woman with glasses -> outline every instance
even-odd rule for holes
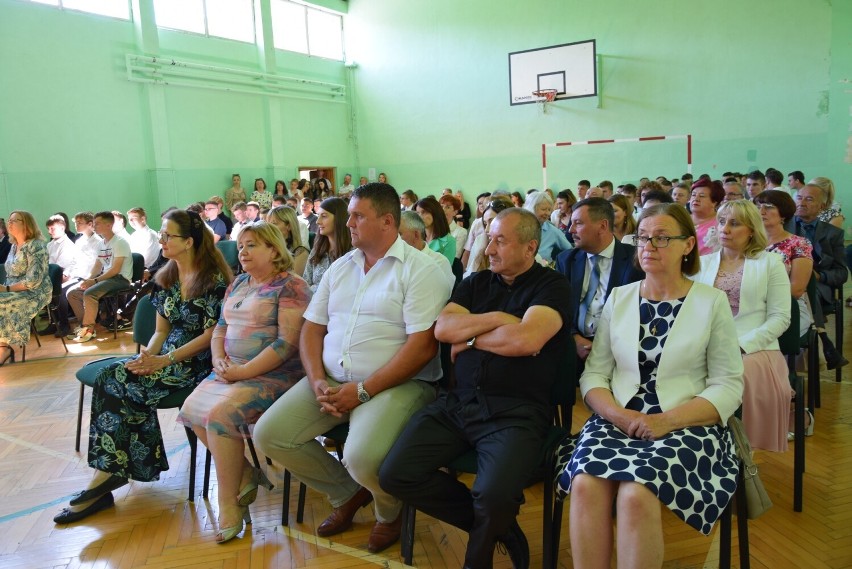
[[[791,398],[793,394],[790,386],[786,361],[780,351],[777,339],[789,327],[791,316],[791,284],[780,255],[766,252],[767,236],[757,207],[747,199],[724,203],[717,214],[720,251],[701,257],[701,269],[694,280],[721,289],[728,298],[736,326],[736,339],[742,356],[744,368],[743,423],[751,445],[755,448],[779,452],[786,452]]]
[[[558,481],[560,492],[570,494],[570,529],[573,560],[576,567],[609,567],[615,540],[619,567],[662,567],[664,550],[660,502],[694,529],[708,535],[734,493],[738,469],[733,442],[724,424],[740,405],[742,394],[742,364],[736,340],[736,331],[726,297],[722,292],[688,278],[699,270],[695,230],[687,211],[679,204],[661,204],[642,210],[636,242],[638,262],[647,277],[642,281],[615,288],[606,302],[580,384],[585,403],[595,412],[579,433],[576,447]],[[618,523],[613,532],[613,503]]]
[[[32,318],[50,301],[52,286],[48,274],[48,253],[47,246],[33,216],[29,212],[17,210],[10,212],[8,220],[8,230],[11,246],[4,264],[6,279],[0,286],[0,366],[16,360],[12,345],[25,345],[29,340]]]
[[[53,518],[58,525],[77,521],[113,505],[112,491],[128,483],[130,479],[144,482],[158,480],[160,472],[169,468],[157,418],[157,405],[163,398],[199,383],[211,373],[212,365],[210,346],[214,328],[219,320],[223,297],[232,277],[230,268],[214,244],[212,234],[197,214],[179,209],[164,214],[160,234],[162,254],[169,262],[155,274],[156,284],[150,296],[157,313],[155,333],[139,355],[106,367],[97,373],[92,395],[88,460],[95,473],[87,488],[72,497],[69,506]]]
[[[689,204],[692,218],[696,231],[698,251],[700,255],[705,255],[720,249],[716,229],[716,210],[725,197],[724,188],[717,182],[712,182],[708,179],[700,179],[692,185],[692,192]]]

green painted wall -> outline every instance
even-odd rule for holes
[[[170,205],[182,205],[224,192],[232,172],[240,172],[247,188],[255,177],[290,179],[300,165],[331,164],[350,170],[354,161],[349,134],[349,105],[176,86],[163,87],[161,103],[147,94],[150,87],[126,80],[125,53],[140,53],[133,23],[11,0],[0,1],[0,212],[18,208],[32,211],[40,221],[59,209],[72,213],[84,209],[128,209],[139,204],[155,214]],[[262,58],[256,45],[160,29],[159,54],[222,67],[260,71]],[[341,84],[345,82],[344,64],[276,50],[273,73]],[[163,108],[162,116],[156,113],[157,104]]]
[[[153,89],[126,80],[124,54],[138,51],[134,24],[12,0],[0,0],[0,209],[29,208],[41,219],[56,210],[144,207],[154,210],[207,197],[226,188],[231,172],[240,172],[245,180],[294,176],[299,165],[336,164],[339,172],[387,171],[394,186],[427,195],[449,185],[473,193],[497,188],[524,189],[541,185],[540,146],[542,142],[682,133],[694,134],[695,173],[773,167],[832,177],[846,202],[851,188],[852,41],[848,33],[852,3],[826,0],[659,0],[636,2],[621,0],[502,3],[481,0],[417,2],[324,0],[323,4],[346,14],[347,59],[358,64],[352,71],[339,63],[278,51],[268,61],[281,74],[350,85],[357,137],[351,137],[349,105],[171,86]],[[508,106],[508,52],[594,38],[602,56],[601,109],[594,98],[557,102],[543,115],[537,105]],[[559,149],[549,153],[549,185],[573,188],[578,179],[628,181],[647,175],[680,175],[686,168],[683,142]],[[262,58],[255,45],[160,30],[159,54],[226,67],[260,70]]]
[[[352,1],[347,19],[348,57],[356,61],[357,115],[362,170],[372,166],[388,172],[391,182],[427,194],[451,184],[472,193],[496,188],[522,189],[541,186],[540,143],[547,142],[687,133],[694,134],[694,172],[718,175],[728,169],[745,170],[773,166],[785,172],[801,168],[809,177],[828,172],[848,182],[848,169],[840,168],[849,127],[849,102],[829,105],[838,118],[829,124],[828,96],[841,98],[837,80],[850,75],[850,3],[821,0],[690,0],[623,1],[539,0],[497,4],[489,0],[436,0],[429,3]],[[536,105],[508,105],[508,52],[595,38],[603,59],[600,110],[594,98],[555,102],[544,116]],[[645,176],[680,175],[687,168],[683,143],[662,143],[562,149],[550,152],[548,174],[551,187],[575,187],[578,179],[629,181]],[[836,140],[826,136],[836,128]]]

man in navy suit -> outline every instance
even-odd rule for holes
[[[834,226],[818,220],[818,215],[826,204],[827,197],[821,187],[809,183],[797,191],[796,199],[795,233],[811,241],[813,248],[814,265],[813,270],[820,306],[812,307],[814,314],[814,320],[823,344],[823,352],[829,369],[845,366],[849,362],[837,350],[824,331],[825,318],[822,313],[826,310],[833,310],[834,296],[834,289],[841,288],[847,279],[847,268],[845,262],[844,231]]]
[[[582,368],[589,353],[597,327],[597,322],[607,298],[614,287],[641,280],[645,274],[634,264],[635,246],[620,243],[613,235],[614,213],[612,205],[603,198],[594,197],[579,201],[573,207],[571,230],[574,240],[575,248],[562,253],[557,257],[556,270],[566,276],[571,283],[570,308],[572,323],[571,331],[575,339],[578,357],[578,364]]]

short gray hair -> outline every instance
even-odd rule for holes
[[[400,228],[414,230],[418,232],[422,239],[425,239],[426,235],[426,229],[423,220],[419,214],[413,211],[401,211]]]
[[[504,210],[497,214],[493,221],[501,220],[510,216],[518,216],[519,218],[516,230],[516,235],[521,243],[526,243],[535,240],[537,244],[536,252],[541,243],[541,224],[536,216],[530,211],[524,208],[513,207]]]
[[[528,194],[524,203],[523,207],[534,214],[537,206],[543,201],[548,203],[552,207],[554,202],[550,195],[542,191],[535,191],[534,193]]]

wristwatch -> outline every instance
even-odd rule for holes
[[[358,382],[357,385],[357,392],[358,398],[361,403],[367,403],[371,398],[370,394],[365,390],[364,386],[364,382]]]
[[[467,341],[467,345],[470,349],[471,348],[475,347],[476,337],[476,335],[469,340]]]

